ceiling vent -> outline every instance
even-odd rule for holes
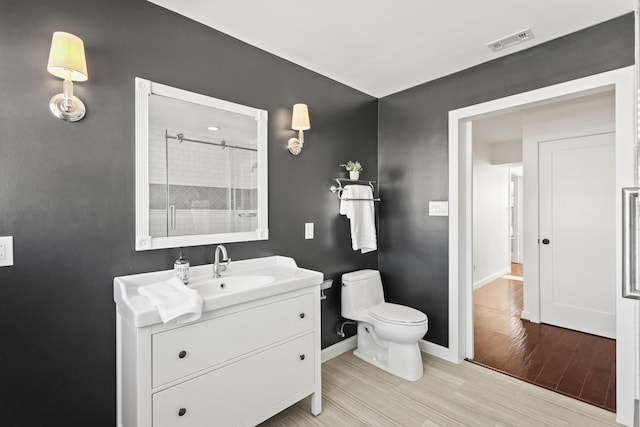
[[[503,38],[487,44],[487,45],[492,51],[496,52],[516,44],[521,43],[534,38],[533,32],[529,29],[524,30]]]

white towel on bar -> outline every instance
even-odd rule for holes
[[[175,277],[166,281],[144,286],[138,288],[138,293],[148,298],[153,306],[157,308],[163,322],[167,323],[174,320],[178,323],[185,323],[197,320],[201,316],[203,300],[197,291],[186,286],[177,278]]]
[[[371,187],[367,185],[348,185],[343,188],[341,195],[340,210],[340,215],[346,215],[350,220],[350,227],[353,250],[360,250],[362,254],[377,250],[377,244],[373,195]],[[366,200],[348,200],[350,199],[368,199]]]

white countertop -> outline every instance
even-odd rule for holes
[[[198,291],[204,300],[202,312],[218,309],[302,288],[320,285],[323,280],[323,273],[298,267],[293,257],[272,256],[231,262],[219,279],[212,279],[213,268],[212,264],[190,267],[190,280],[187,286]],[[125,276],[114,277],[114,299],[121,315],[136,327],[142,327],[162,323],[158,310],[143,296],[138,294],[139,287],[168,280],[175,276],[173,269]],[[256,286],[249,286],[255,277]],[[243,283],[243,287],[233,288],[239,283]],[[224,290],[219,286],[225,283]],[[229,284],[224,282],[227,277]]]

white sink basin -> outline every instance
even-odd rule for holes
[[[276,256],[231,262],[220,278],[212,278],[213,269],[212,264],[190,267],[190,280],[188,286],[196,290],[203,298],[203,314],[210,311],[302,288],[321,285],[324,276],[320,272],[299,268],[293,258]],[[136,327],[142,327],[162,323],[158,312],[146,297],[139,295],[137,291],[139,287],[168,280],[174,276],[174,270],[161,271],[124,276],[114,278],[114,299],[121,315]]]
[[[219,278],[200,278],[192,280],[188,286],[197,290],[201,296],[222,294],[225,293],[246,292],[276,281],[274,277],[265,275],[240,275],[236,276],[223,276]]]

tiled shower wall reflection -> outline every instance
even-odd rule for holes
[[[163,236],[252,231],[257,228],[257,173],[256,152],[215,146],[172,139],[165,141],[165,129],[150,129],[149,141],[150,175],[149,197],[150,207],[150,234],[155,237]],[[175,229],[169,227],[167,206],[173,206],[175,210]],[[206,141],[208,137],[199,135],[184,135],[187,137]],[[180,131],[168,129],[168,135],[177,135]],[[167,148],[169,155],[169,161],[167,165]]]

